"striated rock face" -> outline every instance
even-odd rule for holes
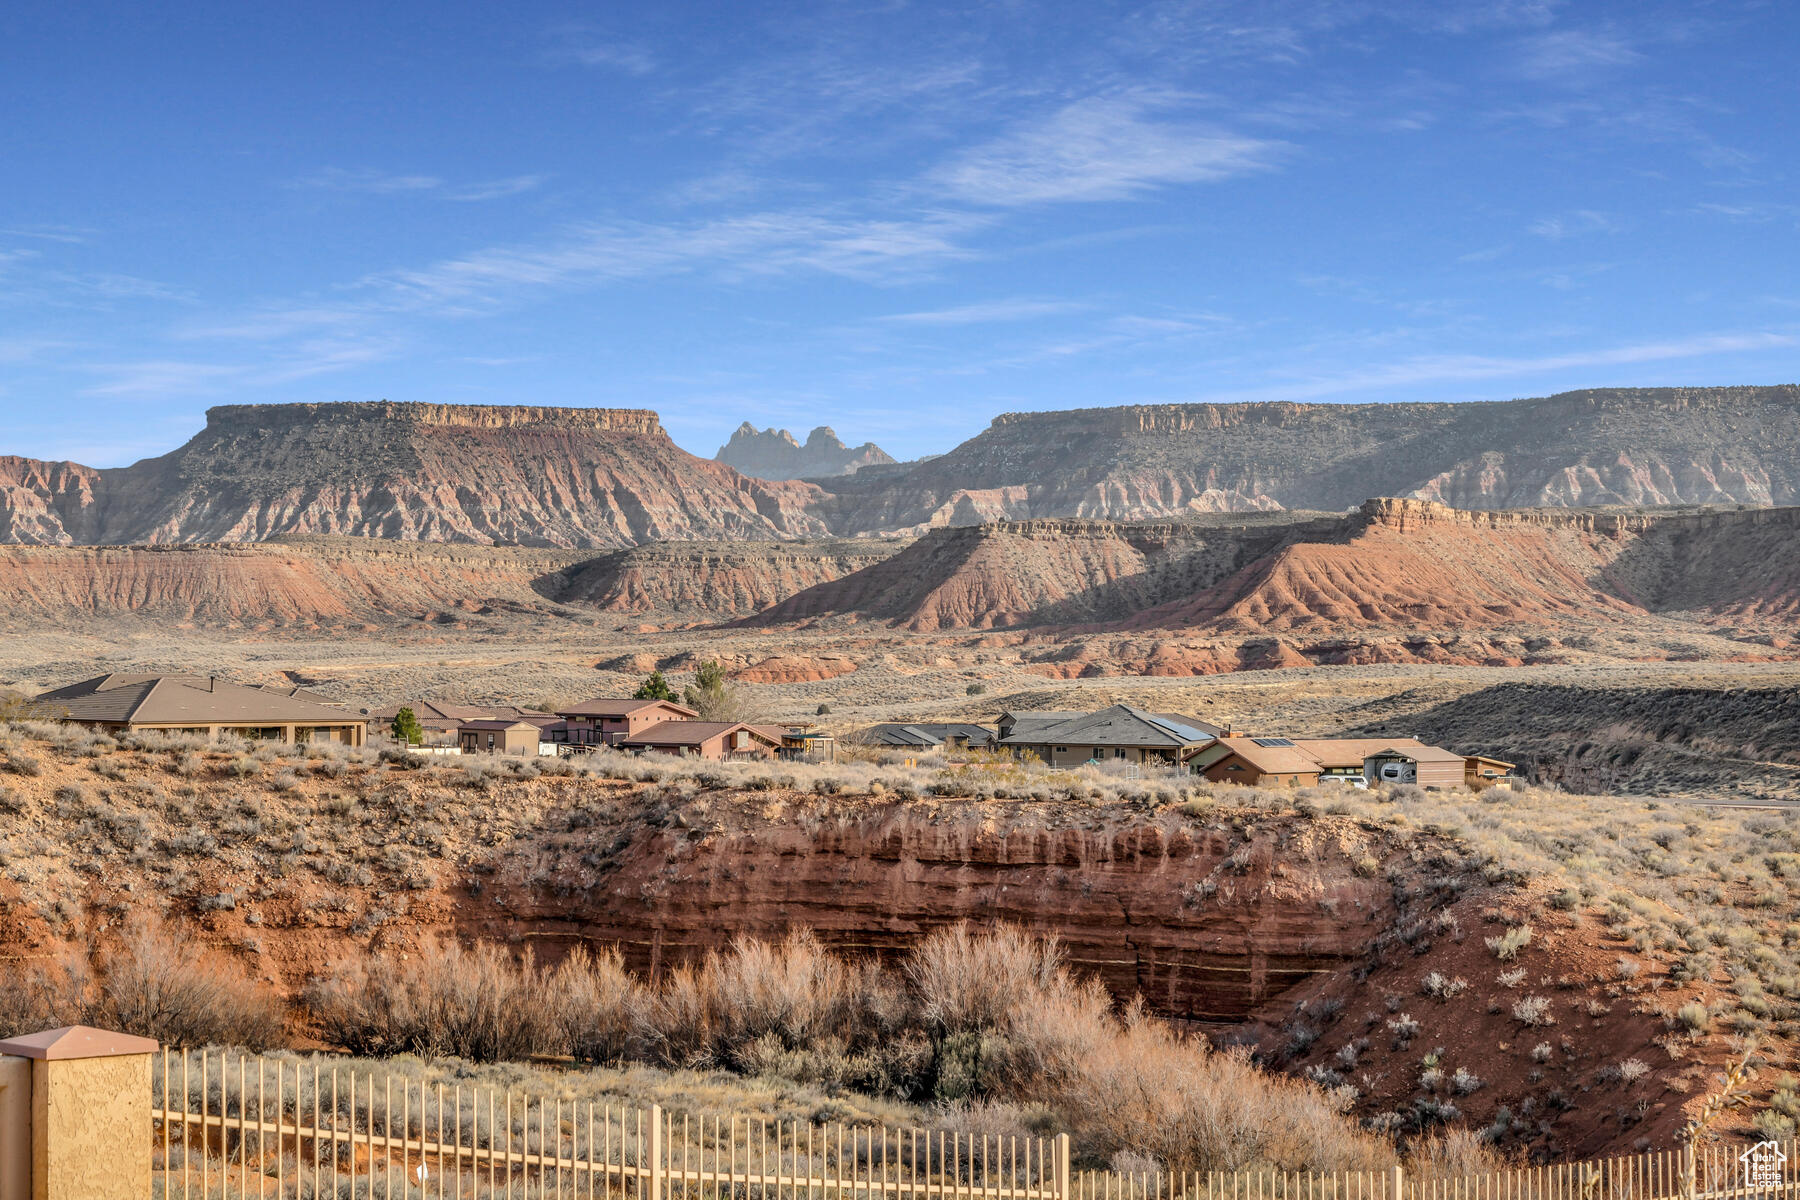
[[[677,449],[648,411],[381,403],[227,407],[210,409],[206,428],[183,448],[163,457],[108,472],[20,459],[0,460],[0,517],[10,540],[66,544],[101,544],[256,541],[287,533],[324,533],[409,540],[614,548],[659,539],[720,538],[753,540],[824,534],[826,524],[812,513],[817,494],[809,485],[752,479]]]
[[[1285,508],[1342,511],[1373,495],[1424,498],[1471,510],[1550,506],[1714,504],[1792,504],[1800,502],[1800,457],[1792,453],[1794,428],[1800,419],[1800,386],[1779,387],[1602,389],[1500,403],[1312,405],[1290,403],[1138,406],[999,416],[988,430],[938,458],[830,482],[836,526],[843,532],[912,529],[1044,517],[1157,518],[1183,513]]]
[[[1427,651],[1359,660],[1353,641],[1378,632],[1459,634],[1483,630],[1567,632],[1665,617],[1713,624],[1791,622],[1800,611],[1800,508],[1668,511],[1554,510],[1467,512],[1420,499],[1376,499],[1343,518],[1294,514],[1152,523],[1033,521],[934,530],[908,548],[873,566],[796,594],[743,624],[808,623],[839,617],[879,621],[914,631],[1050,626],[1063,632],[1185,630],[1236,639],[1230,647],[1141,653],[1113,645],[1108,649],[1146,674],[1189,674],[1320,661],[1279,640],[1253,647],[1240,639],[1303,635],[1314,646],[1344,637],[1342,661],[1434,661]],[[1086,673],[1094,660],[1071,654],[1060,673]],[[1482,651],[1472,661],[1520,657],[1514,652]],[[1462,649],[1441,661],[1468,661],[1471,651]]]
[[[743,422],[714,458],[747,475],[774,480],[786,480],[851,474],[866,466],[895,463],[893,459],[871,441],[854,448],[845,445],[833,429],[824,425],[813,429],[803,445],[785,429],[757,430],[750,422]]]
[[[356,539],[296,538],[258,544],[146,547],[0,546],[0,630],[28,631],[129,618],[168,625],[333,627],[373,625],[501,605],[516,609],[546,606],[541,580],[555,580],[575,556],[566,551],[386,543]]]
[[[1010,923],[1061,938],[1074,966],[1101,978],[1122,1001],[1141,994],[1153,1012],[1202,1022],[1235,1022],[1291,987],[1360,959],[1374,936],[1394,922],[1396,887],[1377,874],[1357,873],[1364,857],[1405,863],[1387,838],[1346,819],[1259,818],[1246,836],[1223,824],[1200,828],[1177,814],[1079,823],[1044,818],[1019,807],[950,800],[929,816],[906,804],[839,804],[833,812],[801,800],[785,809],[778,799],[753,816],[686,815],[686,828],[650,829],[611,851],[597,878],[540,871],[555,882],[526,889],[502,875],[486,891],[504,890],[505,910],[470,917],[461,932],[496,936],[528,926],[539,943],[586,941],[619,944],[630,966],[651,976],[727,944],[739,933],[777,939],[796,927],[813,929],[827,944],[883,952],[903,950],[928,930],[961,921]],[[557,895],[558,890],[586,893],[578,903]]]
[[[604,555],[571,567],[555,596],[559,601],[624,614],[654,614],[718,620],[755,614],[796,593],[882,562],[908,543],[895,539],[859,539],[772,543],[655,543]]]
[[[745,624],[771,625],[851,614],[919,632],[1056,624],[1080,624],[1123,619],[1170,596],[1205,589],[1292,538],[1297,527],[1334,529],[1341,519],[1284,516],[1273,520],[1134,524],[1078,520],[1015,522],[935,529],[892,558],[843,578],[795,594]]]

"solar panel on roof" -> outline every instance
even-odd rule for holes
[[[1295,744],[1291,739],[1278,737],[1252,738],[1251,740],[1256,744],[1263,747],[1290,747]]]
[[[1165,719],[1157,719],[1152,722],[1160,727],[1171,731],[1189,741],[1206,741],[1212,736],[1185,725]]]

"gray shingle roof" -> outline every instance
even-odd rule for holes
[[[955,738],[965,738],[972,746],[984,745],[996,736],[993,729],[978,724],[961,722],[919,722],[907,723],[889,722],[871,727],[870,736],[879,745],[933,747]]]
[[[1015,724],[1013,733],[1001,743],[1008,745],[1037,744],[1070,744],[1088,746],[1148,747],[1173,749],[1211,741],[1214,735],[1212,727],[1203,722],[1173,714],[1157,714],[1122,703],[1093,713],[1078,714],[1062,721],[1034,725],[1027,729]]]

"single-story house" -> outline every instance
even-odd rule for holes
[[[1319,762],[1294,744],[1294,740],[1278,737],[1251,737],[1236,733],[1218,739],[1190,759],[1190,768],[1211,781],[1266,786],[1304,786],[1318,783],[1321,770]]]
[[[498,704],[486,705],[459,704],[441,700],[421,700],[387,707],[368,717],[372,732],[386,734],[401,707],[411,707],[424,735],[423,742],[427,745],[458,745],[460,727],[466,722],[480,720],[514,720],[557,721],[554,715],[511,705]]]
[[[1424,743],[1412,738],[1369,738],[1293,739],[1293,745],[1318,763],[1322,778],[1364,776],[1366,760],[1371,755],[1386,750],[1428,749]]]
[[[756,726],[743,722],[714,722],[680,719],[664,721],[622,739],[618,744],[622,749],[713,759],[742,758],[773,758],[782,750],[783,733],[782,729]]]
[[[696,719],[698,715],[694,710],[667,700],[595,698],[561,709],[555,714],[566,726],[562,736],[555,739],[577,745],[614,745],[661,722]]]
[[[164,733],[215,738],[224,733],[253,739],[289,742],[332,742],[355,746],[364,745],[364,720],[340,708],[253,686],[244,686],[214,677],[114,673],[40,694],[35,701],[68,722],[92,725],[114,732],[152,730]]]
[[[529,756],[537,754],[542,731],[538,725],[527,720],[476,719],[462,723],[458,731],[458,742],[463,753],[492,753]]]
[[[872,726],[866,735],[873,745],[901,748],[929,749],[944,746],[960,749],[988,747],[997,736],[993,729],[979,724],[962,722],[889,722]]]
[[[1090,761],[1115,761],[1173,766],[1186,762],[1201,748],[1215,741],[1219,727],[1183,715],[1154,713],[1129,705],[1122,704],[1050,723],[1020,715],[1004,728],[1012,730],[996,743],[1018,755],[1033,754],[1051,767],[1074,767]]]
[[[1464,757],[1464,785],[1473,790],[1478,791],[1494,785],[1514,772],[1515,764],[1484,755],[1470,755]]]
[[[1446,749],[1420,744],[1410,746],[1391,745],[1371,754],[1365,759],[1364,774],[1372,783],[1383,778],[1382,768],[1388,764],[1411,765],[1415,783],[1425,788],[1454,788],[1464,784],[1466,771],[1464,757]]]

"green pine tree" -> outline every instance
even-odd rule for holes
[[[423,740],[424,732],[412,708],[403,706],[396,714],[390,726],[390,731],[395,739],[409,745],[419,745]]]
[[[676,694],[659,669],[646,678],[633,695],[633,699],[675,701]]]

